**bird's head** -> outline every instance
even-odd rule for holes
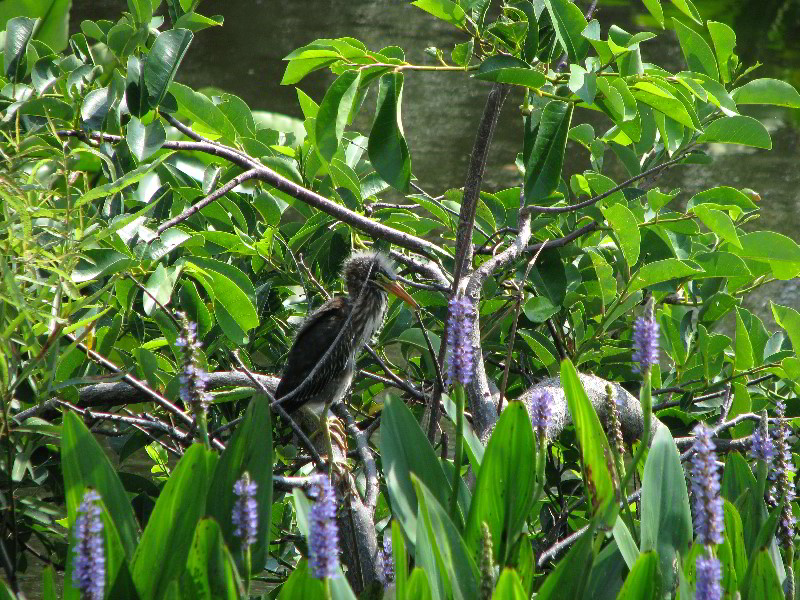
[[[373,251],[366,252],[355,252],[344,262],[343,275],[348,293],[353,299],[358,297],[365,282],[372,288],[392,293],[415,309],[419,307],[413,299],[397,282],[397,275],[391,262],[385,254]]]

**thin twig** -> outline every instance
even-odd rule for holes
[[[269,407],[276,412],[282,418],[286,421],[298,437],[303,445],[309,453],[318,469],[324,470],[325,464],[313,444],[298,425],[274,397],[270,391],[259,381],[255,377],[252,372],[248,369],[239,356],[238,351],[234,351],[232,354],[240,369],[269,400]]]

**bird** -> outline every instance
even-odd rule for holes
[[[327,407],[341,400],[347,392],[352,382],[355,360],[363,348],[383,325],[388,305],[387,293],[392,293],[416,310],[419,306],[397,281],[397,275],[390,260],[385,254],[375,251],[356,251],[344,262],[342,272],[347,295],[332,298],[311,314],[301,326],[288,353],[285,368],[275,392],[275,400],[290,414],[303,407],[318,415],[324,415]]]

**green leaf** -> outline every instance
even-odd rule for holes
[[[495,560],[500,564],[508,564],[511,551],[523,529],[534,500],[536,447],[530,416],[522,402],[511,402],[501,414],[486,448],[472,498],[464,538],[474,554],[479,553],[481,545],[481,527],[484,522],[488,524],[494,543]],[[531,465],[529,469],[519,469],[520,464]]]
[[[779,600],[784,598],[783,588],[777,575],[776,570],[768,551],[764,549],[757,552],[755,556],[751,558],[751,562],[747,572],[749,576],[742,583],[740,590],[742,600],[752,600],[768,598],[772,600]]]
[[[560,184],[567,138],[573,112],[573,104],[553,100],[548,103],[543,110],[530,155],[526,162],[524,193],[526,204],[532,204],[550,197],[557,189]]]
[[[634,84],[632,91],[634,97],[638,100],[650,106],[654,109],[684,126],[692,129],[696,129],[695,124],[685,105],[668,89],[664,85],[659,85],[654,82],[642,81]]]
[[[742,246],[741,250],[733,248],[729,250],[742,257],[769,263],[776,278],[786,280],[796,277],[800,271],[800,246],[792,239],[779,233],[768,231],[757,231],[739,236]]]
[[[661,574],[659,566],[659,555],[654,550],[640,554],[636,562],[628,575],[622,588],[616,599],[620,600],[657,600],[661,598]]]
[[[704,133],[699,136],[698,142],[713,142],[744,145],[771,150],[772,146],[770,135],[762,123],[753,117],[738,115],[734,116],[722,117],[710,123],[706,128]]]
[[[96,199],[103,198],[107,196],[121,191],[129,186],[139,182],[144,176],[151,172],[170,156],[173,152],[165,152],[150,163],[142,165],[135,169],[126,173],[121,177],[114,181],[92,189],[87,192],[76,202],[74,207],[78,208]]]
[[[171,298],[173,289],[180,271],[174,267],[165,268],[163,264],[159,263],[154,271],[147,280],[145,287],[148,293],[143,295],[143,308],[146,315],[149,317],[158,306],[156,300],[162,305],[167,305]]]
[[[792,343],[792,347],[796,352],[800,352],[800,313],[794,309],[790,307],[783,306],[770,302],[773,315],[778,325],[786,331]]]
[[[18,82],[25,73],[25,57],[28,44],[31,39],[38,20],[22,16],[18,16],[9,20],[6,25],[4,52],[4,74],[13,82]]]
[[[158,35],[153,43],[143,68],[144,82],[147,89],[149,105],[154,108],[160,105],[193,38],[193,33],[185,29],[173,29],[163,32]],[[142,0],[142,2],[149,2],[149,0]]]
[[[736,44],[736,36],[734,31],[727,24],[709,20],[707,25],[714,47],[718,62],[720,74],[723,83],[728,84],[732,79],[732,71],[736,65],[731,59],[736,60],[736,56],[733,52]]]
[[[737,309],[736,318],[735,357],[735,371],[744,371],[752,368],[754,364],[753,350],[747,329],[741,316]]]
[[[701,204],[693,207],[692,211],[697,215],[704,224],[722,240],[730,243],[739,248],[742,248],[734,223],[731,219],[725,212]]]
[[[619,551],[629,569],[633,567],[639,555],[639,550],[633,537],[623,519],[621,515],[618,515],[612,532]]]
[[[411,178],[411,160],[409,150],[404,135],[400,114],[400,109],[402,97],[403,75],[398,73],[383,75],[380,79],[376,114],[368,143],[368,154],[371,162],[376,171],[386,182],[399,191],[406,192]]]
[[[664,589],[669,590],[673,589],[675,578],[673,564],[683,552],[687,550],[692,540],[693,533],[691,513],[683,468],[680,461],[680,455],[668,428],[662,426],[658,428],[647,457],[642,483],[641,550],[645,552],[655,551],[661,562],[661,572],[664,579]]]
[[[674,279],[689,277],[702,272],[677,259],[671,258],[661,260],[649,263],[641,267],[631,279],[630,283],[627,289],[628,296],[633,292],[653,285]]]
[[[582,63],[588,54],[589,42],[582,34],[588,24],[580,8],[568,0],[543,0],[551,18],[558,40],[566,51],[571,63]]]
[[[195,32],[203,30],[211,27],[223,25],[224,19],[223,15],[215,15],[211,17],[206,16],[193,12],[187,12],[178,18],[174,25],[175,29],[186,29]]]
[[[581,65],[570,64],[570,76],[568,85],[569,89],[584,101],[588,105],[594,104],[597,87],[596,81],[598,76],[593,73],[588,73]],[[574,128],[569,132],[572,134]]]
[[[781,106],[792,108],[800,108],[800,93],[790,84],[784,81],[768,78],[754,80],[734,90],[731,95],[736,104],[765,104]]]
[[[288,579],[283,585],[278,596],[278,600],[290,600],[320,598],[326,598],[326,591],[324,585],[323,580],[314,578],[311,574],[308,567],[308,563],[306,559],[302,559],[297,564]]]
[[[327,91],[320,106],[315,123],[315,135],[319,154],[326,162],[330,162],[339,147],[346,124],[351,120],[351,114],[354,108],[360,81],[360,71],[347,71],[336,79]]]
[[[450,0],[415,0],[412,4],[434,16],[455,26],[460,28],[465,24],[466,18],[466,13],[457,3]]]
[[[536,600],[581,600],[588,581],[592,566],[595,558],[592,547],[594,530],[590,527],[573,545],[565,557],[558,562],[555,568],[547,577],[536,595]]]
[[[415,567],[410,576],[406,587],[407,591],[405,597],[398,594],[397,598],[404,598],[416,600],[432,600],[432,594],[426,573],[419,567]],[[307,596],[297,596],[298,598]]]
[[[725,537],[731,547],[733,565],[737,574],[740,579],[746,571],[747,565],[747,555],[744,542],[742,521],[738,511],[732,503],[724,498],[724,527]]]
[[[529,299],[524,305],[523,310],[526,317],[534,323],[543,323],[559,311],[559,307],[554,306],[552,302],[547,298],[542,296],[537,296]]]
[[[75,283],[83,283],[87,281],[96,280],[111,274],[122,271],[133,265],[136,261],[123,254],[110,249],[99,248],[95,249],[89,249],[82,252],[81,260],[71,274],[72,281]]]
[[[544,74],[530,67],[528,63],[512,56],[504,55],[496,55],[488,58],[483,61],[474,77],[481,80],[518,85],[530,88],[537,89],[544,85],[546,81]]]
[[[717,61],[711,48],[701,35],[688,27],[676,19],[672,19],[675,24],[675,31],[678,35],[678,42],[680,43],[683,54],[690,71],[695,71],[699,73],[704,73],[713,79],[719,79],[719,72],[717,68]]]
[[[259,573],[266,563],[271,519],[272,493],[272,466],[273,462],[270,412],[268,399],[257,393],[250,402],[241,423],[236,429],[235,433],[220,457],[210,489],[214,491],[207,497],[207,514],[215,518],[220,525],[222,534],[228,546],[237,557],[240,553],[241,540],[233,534],[233,527],[230,518],[235,500],[233,489],[234,484],[247,470],[252,481],[257,484],[258,528],[255,542],[251,547],[252,573]]]
[[[416,558],[416,562],[423,567],[434,587],[445,590],[445,597],[450,597],[451,593],[454,600],[470,600],[477,597],[477,587],[478,573],[477,568],[468,550],[457,529],[433,492],[425,486],[420,477],[412,474],[411,478],[418,502]]]
[[[474,39],[470,38],[467,42],[456,44],[451,53],[452,60],[457,66],[466,67],[472,59],[474,47]]]
[[[638,223],[633,213],[623,203],[619,203],[606,207],[602,208],[603,214],[610,224],[619,241],[620,248],[629,267],[633,267],[638,260],[640,252],[641,240]]]
[[[672,3],[682,12],[693,20],[699,25],[703,25],[703,20],[699,12],[691,0],[672,0]]]
[[[241,329],[246,332],[258,326],[259,320],[253,301],[255,297],[255,290],[246,275],[236,267],[211,259],[196,257],[185,257],[187,272],[196,277],[210,295],[218,302]]]
[[[747,195],[732,187],[722,186],[709,189],[692,196],[687,204],[687,211],[700,204],[706,203],[720,205],[718,206],[726,209],[735,208],[739,209],[734,216],[738,216],[743,211],[756,210],[758,207]]]
[[[613,469],[613,460],[610,448],[602,426],[573,365],[569,358],[561,361],[561,381],[580,447],[585,480],[592,493],[589,499],[591,504],[591,514],[598,520],[610,526],[615,522],[617,509],[614,479],[610,469]]]
[[[151,0],[128,0],[127,2],[129,10],[134,17],[136,23],[139,24],[148,25],[153,15],[153,8]]]
[[[428,489],[435,493],[440,504],[446,505],[450,494],[451,486],[434,451],[413,415],[401,399],[390,395],[385,402],[381,419],[380,436],[382,467],[389,493],[389,497],[392,513],[402,526],[407,537],[412,545],[416,543],[417,523],[417,498],[411,479],[412,474],[418,476]]]
[[[665,21],[663,11],[660,0],[643,0],[644,5],[653,17],[654,17],[661,27],[663,29],[665,25]]]
[[[210,135],[220,136],[233,141],[236,135],[235,128],[220,109],[205,95],[195,91],[188,87],[173,81],[169,87],[169,92],[176,98],[181,112],[210,130]]]
[[[207,518],[199,521],[195,530],[193,539],[186,563],[186,568],[181,577],[181,592],[183,597],[201,600],[237,600],[243,596],[244,588],[229,550],[225,545],[218,521]],[[229,515],[224,521],[229,521]]]
[[[104,452],[78,416],[72,412],[67,412],[64,417],[61,444],[61,462],[69,523],[74,525],[78,508],[88,487],[99,493],[117,529],[126,555],[132,557],[137,544],[137,528],[130,502],[113,466]]]
[[[515,570],[509,568],[505,568],[498,579],[496,585],[492,600],[527,600],[530,595],[526,593],[519,576]]]
[[[305,76],[312,72],[326,67],[343,58],[339,52],[328,47],[313,44],[295,51],[283,59],[289,61],[283,77],[281,81],[281,85],[289,85],[297,83],[302,80]]]
[[[190,550],[196,526],[205,511],[205,503],[199,500],[206,497],[217,455],[197,443],[187,450],[172,472],[156,502],[132,561],[133,580],[141,597],[158,600],[164,595],[168,583],[182,573]]]
[[[166,133],[164,128],[159,120],[155,120],[145,127],[137,117],[132,117],[127,127],[126,139],[132,154],[140,161],[147,159],[161,148],[166,139]]]

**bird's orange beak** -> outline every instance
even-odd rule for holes
[[[396,282],[384,278],[379,284],[387,291],[393,294],[405,302],[415,310],[419,308],[419,306],[413,298]]]

